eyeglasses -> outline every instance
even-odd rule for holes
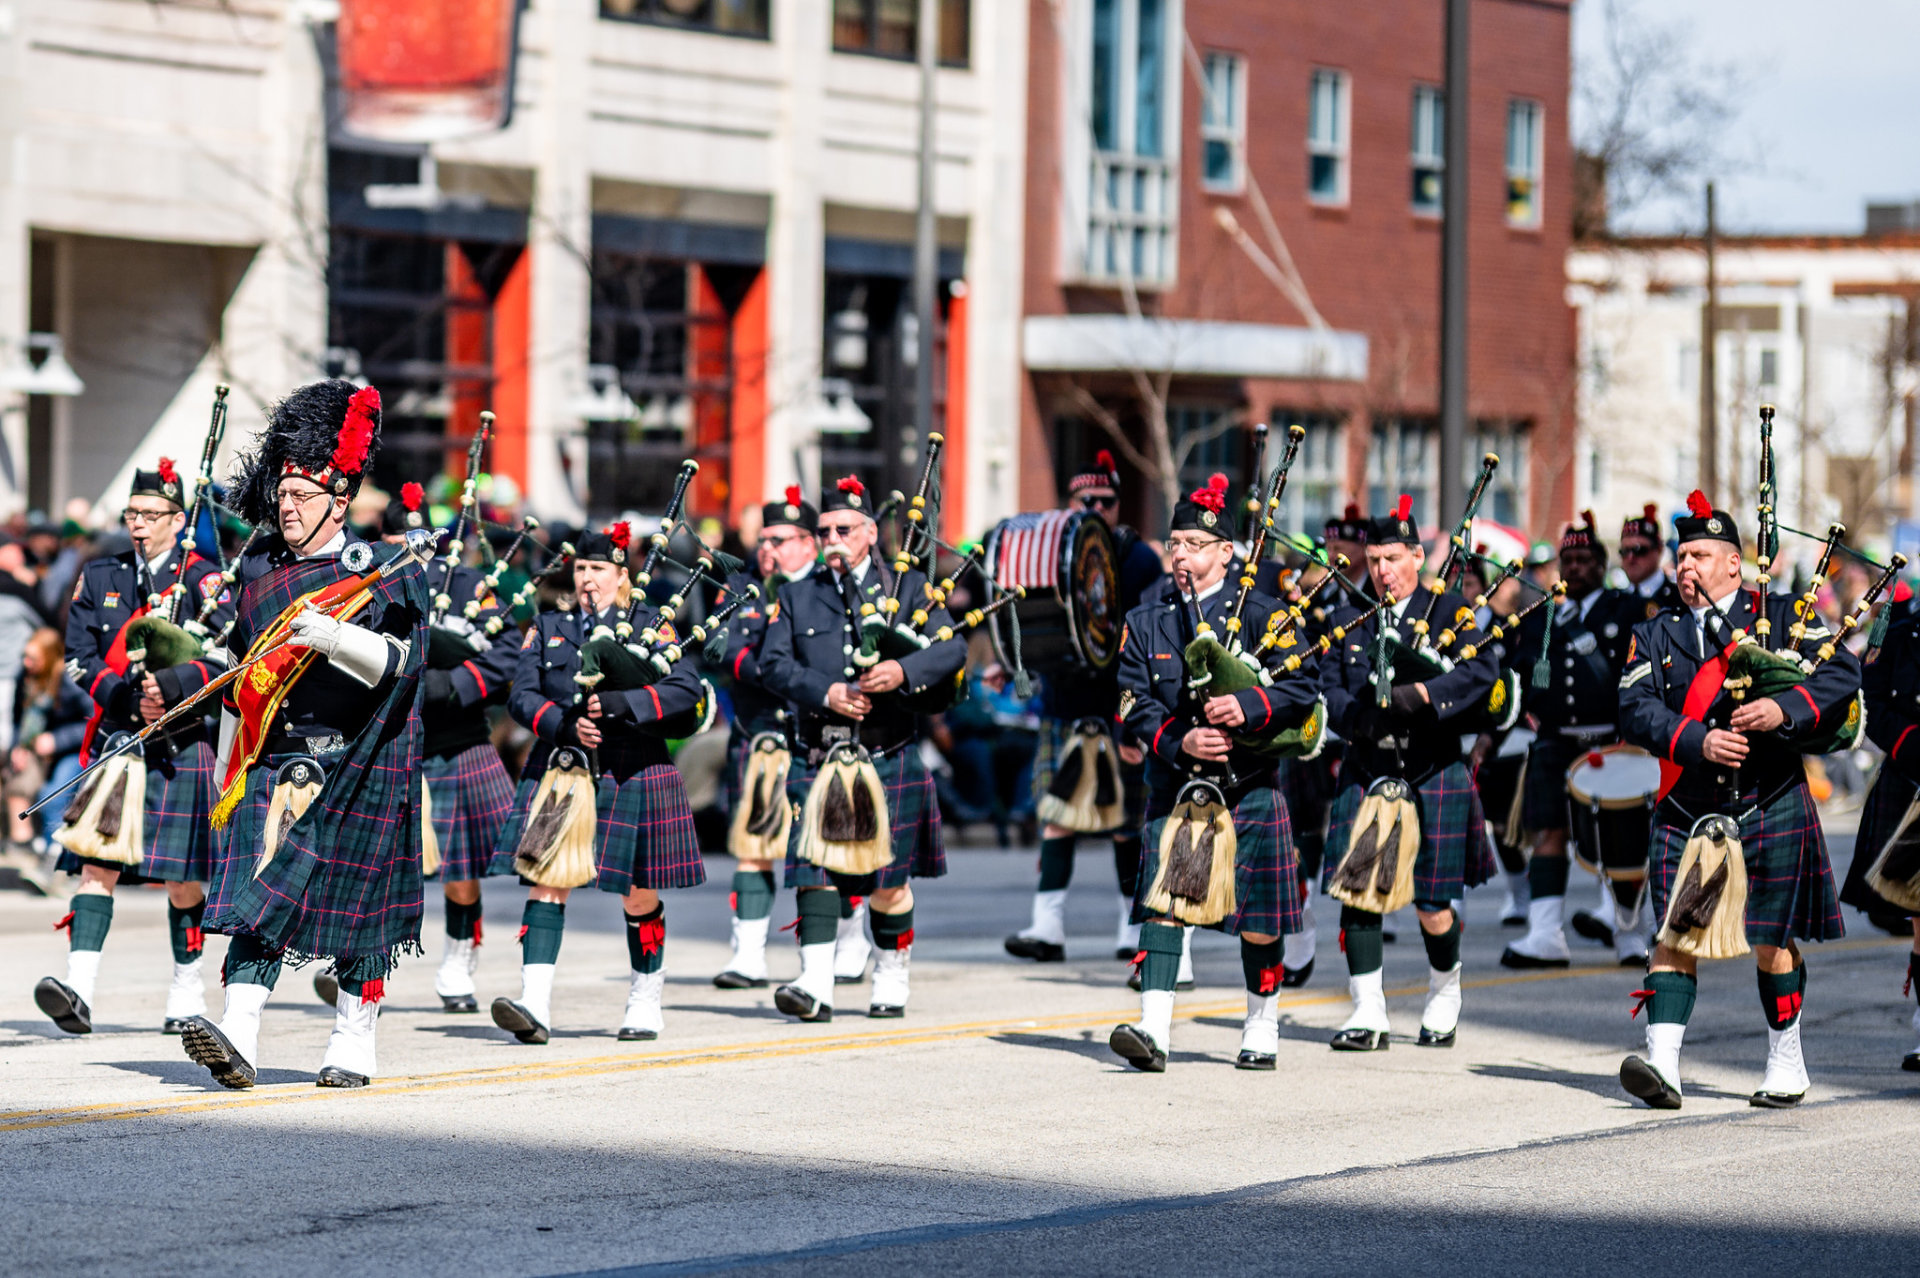
[[[164,511],[138,510],[129,508],[123,512],[122,518],[125,525],[132,527],[162,524],[178,512],[170,510]]]
[[[314,499],[329,499],[329,494],[323,490],[305,493],[294,490],[282,489],[278,495],[278,503],[283,506],[291,504],[297,507],[303,507]]]
[[[846,523],[822,524],[818,525],[818,532],[824,537],[845,536],[859,529],[862,525],[860,521]]]
[[[1619,553],[1622,558],[1649,555],[1657,553],[1657,547],[1642,543],[1622,543],[1619,547]]]
[[[1117,496],[1088,494],[1078,497],[1079,501],[1084,508],[1089,510],[1117,508],[1118,502]]]
[[[1188,539],[1175,537],[1169,539],[1167,544],[1170,551],[1189,554],[1198,552],[1212,546],[1223,544],[1220,538],[1204,538]]]

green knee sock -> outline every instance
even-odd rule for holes
[[[1142,850],[1141,839],[1137,836],[1117,837],[1113,840],[1114,859],[1120,894],[1130,898],[1136,895]]]
[[[910,905],[905,911],[889,914],[870,909],[869,918],[874,945],[877,949],[890,951],[910,948],[913,940],[913,909]]]
[[[1040,845],[1040,870],[1038,891],[1049,891],[1065,889],[1069,884],[1072,876],[1076,837],[1070,835],[1062,837],[1042,838]]]
[[[1450,971],[1459,964],[1463,927],[1458,911],[1451,911],[1451,923],[1446,931],[1438,933],[1427,932],[1423,926],[1422,933],[1431,969],[1443,972]]]
[[[800,945],[831,944],[836,940],[838,922],[841,912],[841,896],[835,889],[805,889],[797,893],[798,937]]]
[[[1690,974],[1674,971],[1656,971],[1648,976],[1647,987],[1652,993],[1648,1013],[1650,1023],[1669,1023],[1685,1025],[1689,1020],[1697,998],[1697,978]]]
[[[224,984],[230,986],[240,984],[262,985],[272,990],[282,969],[281,951],[270,947],[258,937],[251,935],[240,935],[232,938],[228,950],[223,975]]]
[[[625,914],[627,943],[631,969],[637,973],[648,974],[661,970],[664,959],[664,904],[645,915]]]
[[[1142,926],[1140,941],[1144,955],[1141,967],[1142,990],[1169,991],[1175,990],[1183,944],[1183,926],[1162,922],[1148,922]]]
[[[1345,953],[1349,971],[1352,976],[1365,975],[1383,968],[1383,916],[1343,904],[1340,922],[1342,947]]]
[[[1247,991],[1259,995],[1271,994],[1277,989],[1282,967],[1282,944],[1278,939],[1265,943],[1256,943],[1242,937],[1240,941],[1240,952]]]
[[[174,962],[180,965],[192,963],[200,957],[204,947],[202,924],[206,903],[204,899],[192,906],[183,908],[169,904],[168,912],[169,930]]]
[[[379,1002],[384,996],[384,978],[389,972],[391,964],[387,956],[383,954],[334,961],[339,988],[346,994],[372,1002]]]
[[[1800,1015],[1806,982],[1806,968],[1803,962],[1786,974],[1774,974],[1762,970],[1757,972],[1760,1001],[1770,1029],[1785,1030],[1795,1023]]]
[[[70,903],[70,951],[101,951],[111,926],[115,903],[111,896],[92,893],[74,895]]]
[[[557,962],[565,925],[565,905],[560,903],[529,900],[524,907],[521,933],[523,965],[550,965]]]
[[[1533,900],[1565,896],[1569,877],[1569,862],[1564,856],[1554,857],[1536,854],[1531,858],[1528,868],[1529,891]]]
[[[446,934],[455,941],[477,940],[482,913],[481,903],[464,904],[445,898]]]
[[[752,921],[769,918],[776,895],[772,871],[737,871],[732,876],[731,891],[734,916],[743,921]]]

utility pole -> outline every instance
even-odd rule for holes
[[[1698,485],[1712,501],[1731,501],[1730,495],[1718,493],[1716,348],[1719,323],[1717,294],[1716,249],[1717,227],[1714,182],[1706,183],[1705,274],[1705,300],[1702,316]]]
[[[1443,251],[1441,278],[1440,441],[1437,523],[1443,527],[1465,507],[1464,453],[1467,418],[1468,333],[1469,123],[1469,0],[1447,0],[1446,19],[1445,144]]]
[[[936,76],[938,61],[938,0],[918,0],[917,59],[920,81],[918,200],[916,212],[913,295],[917,326],[914,427],[902,452],[909,471],[933,428],[935,326],[937,319],[937,230],[935,208],[935,161]]]

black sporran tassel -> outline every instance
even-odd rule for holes
[[[854,832],[853,841],[866,842],[879,836],[879,825],[872,788],[863,778],[856,778],[852,801],[852,821]]]
[[[1399,860],[1399,840],[1397,836],[1397,819],[1383,831],[1376,823],[1377,870],[1370,878],[1381,893],[1390,893],[1397,875]]]
[[[821,810],[821,836],[829,842],[842,843],[860,842],[864,836],[860,835],[853,797],[849,792],[842,770],[832,764],[828,764],[832,770]]]
[[[70,824],[77,820],[86,809],[101,781],[102,775],[110,769],[104,766],[95,769],[79,788],[69,803],[63,823]]]
[[[537,862],[543,859],[550,850],[565,824],[572,802],[572,794],[556,792],[550,794],[540,810],[528,823],[519,844],[518,856]]]
[[[768,838],[775,834],[786,815],[784,793],[772,793],[777,789],[780,778],[769,768],[757,780],[754,791],[752,811],[748,825],[748,832],[758,838]]]
[[[1071,802],[1079,783],[1084,765],[1083,755],[1084,749],[1077,735],[1058,763],[1048,789],[1050,794],[1066,802]]]
[[[128,784],[128,772],[122,769],[120,774],[101,806],[95,825],[101,839],[110,841],[117,837],[121,831]]]
[[[1213,841],[1211,823],[1198,812],[1188,808],[1188,813],[1175,837],[1164,884],[1171,895],[1193,901],[1204,900],[1208,893],[1211,875]]]
[[[1374,870],[1382,855],[1384,840],[1376,826],[1366,831],[1354,843],[1348,855],[1342,862],[1336,877],[1336,884],[1344,890],[1359,895],[1369,892],[1374,879]]]
[[[1119,779],[1113,749],[1097,749],[1095,764],[1096,774],[1095,805],[1108,808],[1119,801]]]
[[[1728,860],[1723,859],[1712,875],[1702,882],[1699,864],[1696,860],[1674,902],[1669,924],[1675,932],[1688,932],[1706,927],[1711,921],[1716,907],[1728,884]]]

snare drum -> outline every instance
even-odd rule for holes
[[[1610,879],[1638,881],[1646,876],[1651,838],[1651,818],[1661,780],[1659,760],[1636,747],[1620,744],[1589,751],[1568,769],[1567,785],[1574,852],[1582,865]]]
[[[989,618],[989,632],[997,658],[1004,664],[1012,666],[1012,624],[1006,612],[1018,613],[1022,665],[1043,674],[1074,670],[1106,671],[1117,663],[1124,620],[1120,603],[1117,561],[1112,535],[1104,519],[1092,511],[1051,511],[1016,515],[992,527],[984,542],[986,565],[1000,588],[1025,587],[1026,598]]]

